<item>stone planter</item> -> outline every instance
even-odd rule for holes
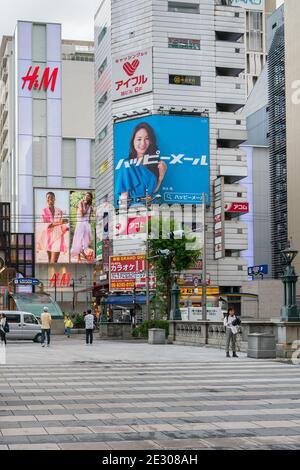
[[[271,334],[263,333],[253,333],[248,335],[248,347],[247,356],[251,358],[261,359],[276,358],[276,343],[275,336]]]
[[[151,344],[165,344],[166,342],[166,334],[165,329],[154,328],[148,330],[148,343]]]

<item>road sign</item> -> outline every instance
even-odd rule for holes
[[[195,287],[198,287],[200,283],[200,281],[198,277],[196,276],[194,276],[193,279],[193,283]]]
[[[33,278],[17,278],[19,279],[15,279],[14,282],[15,285],[37,285],[41,282],[37,279]]]
[[[248,276],[256,276],[266,274],[268,274],[268,265],[258,265],[260,266],[256,266],[248,267]]]

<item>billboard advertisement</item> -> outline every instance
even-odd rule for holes
[[[119,56],[114,56],[112,63],[112,72],[113,80],[112,97],[113,101],[131,97],[147,93],[152,91],[152,49],[149,48]]]
[[[115,124],[114,129],[114,204],[117,209],[125,200],[129,206],[139,204],[140,198],[146,197],[146,189],[151,197],[158,196],[160,203],[175,204],[202,204],[202,193],[205,192],[208,205],[210,200],[209,182],[210,170],[209,147],[209,121],[207,117],[201,117],[153,115],[147,117],[129,120]]]
[[[36,263],[69,263],[70,259],[69,255],[70,247],[69,198],[69,191],[54,189],[40,189],[35,191],[35,224],[36,254],[35,252]]]
[[[94,205],[94,193],[89,191],[77,191],[61,190],[56,189],[39,189],[35,190],[35,230],[36,242],[35,251],[36,263],[54,264],[59,263],[92,263],[95,261],[94,236],[95,228]]]
[[[70,191],[70,263],[94,263],[95,259],[95,196],[94,192],[76,191]]]
[[[258,10],[263,11],[264,7],[264,0],[231,0],[232,6],[236,6],[245,8],[248,10]]]
[[[110,278],[109,280],[110,290],[133,290],[134,288],[145,289],[146,285],[146,255],[134,255],[130,256],[110,256]],[[150,270],[149,283],[150,288],[153,288],[155,284],[155,279],[152,270],[151,263],[148,270]]]

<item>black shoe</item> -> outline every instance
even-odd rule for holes
[[[230,357],[230,355],[228,351],[226,354],[226,357]]]
[[[232,358],[233,357],[234,357],[238,358],[238,354],[237,356],[236,352],[233,352]]]

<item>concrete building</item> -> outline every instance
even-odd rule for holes
[[[212,285],[219,286],[221,292],[238,291],[243,282],[247,280],[247,261],[242,255],[248,247],[247,224],[240,219],[241,213],[224,213],[223,228],[221,239],[222,248],[221,255],[216,257],[214,235],[214,208],[215,202],[214,185],[217,181],[222,189],[221,202],[216,203],[222,210],[225,204],[247,202],[247,190],[243,180],[247,175],[247,161],[245,152],[238,147],[247,138],[245,122],[238,112],[244,106],[246,93],[245,68],[245,10],[230,5],[226,2],[207,0],[172,1],[162,0],[140,0],[124,3],[120,1],[103,0],[95,16],[96,145],[96,168],[101,170],[96,182],[96,194],[98,206],[104,201],[113,202],[114,186],[114,148],[113,131],[114,123],[130,120],[135,117],[155,115],[208,115],[210,124],[209,134],[210,150],[210,193],[211,203],[207,213],[208,238],[207,245],[207,268]],[[117,99],[112,96],[112,85],[116,81],[112,69],[113,63],[119,56],[151,48],[153,60],[151,73],[152,89],[145,94]],[[113,254],[123,254],[133,252],[134,246],[113,241]],[[193,87],[182,81],[174,82],[172,76],[189,78],[192,74],[194,78]]]
[[[247,96],[249,96],[261,73],[265,65],[267,58],[267,24],[269,16],[276,10],[276,0],[228,0],[234,6],[240,6],[246,10],[246,38],[245,42],[246,58],[246,67],[245,71]]]
[[[0,95],[1,99],[0,144],[1,161],[0,166],[0,193],[1,201],[11,203],[11,229],[13,233],[36,234],[34,272],[22,272],[23,277],[37,277],[44,285],[45,292],[53,293],[64,309],[71,311],[74,292],[93,286],[94,264],[73,263],[66,253],[67,262],[62,262],[62,254],[56,264],[48,264],[48,260],[39,261],[36,250],[38,245],[37,223],[41,215],[39,206],[46,207],[46,191],[56,192],[57,205],[64,198],[67,206],[67,198],[76,191],[92,191],[95,187],[94,154],[94,42],[61,40],[61,24],[18,21],[14,36],[3,36],[0,48]],[[78,309],[82,310],[91,301],[91,291],[78,296]],[[70,225],[66,229],[67,233],[71,227],[72,217],[69,206],[62,210]],[[26,260],[32,263],[33,259],[29,259],[29,253],[24,255]],[[58,248],[66,251],[71,246],[66,244],[65,248]],[[54,280],[58,280],[56,287]]]

